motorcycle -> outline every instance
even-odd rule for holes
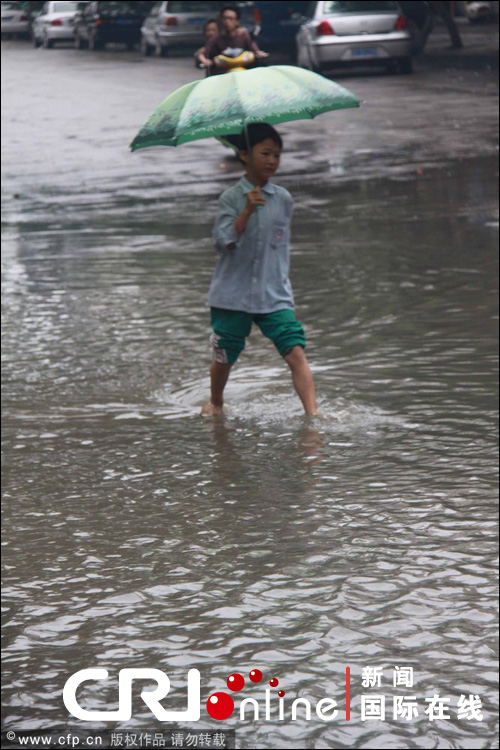
[[[267,65],[267,57],[263,58],[257,58],[254,52],[237,48],[226,48],[224,52],[214,57],[212,66],[206,68],[206,76],[218,75],[231,72],[242,71],[262,65]]]

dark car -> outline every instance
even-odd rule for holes
[[[133,49],[135,45],[140,43],[141,35],[141,27],[145,18],[149,11],[152,3],[148,2],[126,1],[104,1],[90,2],[75,19],[75,46],[79,49],[86,47],[94,50],[103,48],[108,43],[121,43],[126,45],[128,49]]]
[[[306,1],[290,1],[256,0],[255,5],[254,16],[260,28],[260,32],[258,36],[258,44],[261,49],[271,52],[288,54],[294,61],[296,58],[296,37],[299,27],[304,21],[304,17],[310,3]]]

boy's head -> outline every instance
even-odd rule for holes
[[[209,39],[219,35],[219,30],[218,23],[216,19],[210,19],[205,22],[203,28],[205,38]]]
[[[279,165],[283,141],[278,132],[270,125],[266,123],[253,123],[247,126],[247,136],[243,130],[240,135],[240,158],[246,168],[247,175],[251,180],[254,176],[259,182],[265,183],[276,171]],[[248,153],[250,147],[251,154]]]
[[[227,5],[222,8],[220,14],[222,23],[227,34],[231,34],[238,27],[239,23],[240,15],[240,11],[238,7],[233,5]]]

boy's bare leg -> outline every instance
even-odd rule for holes
[[[284,357],[291,370],[294,387],[302,402],[306,415],[315,417],[318,413],[313,377],[306,358],[303,348],[297,345]]]
[[[211,384],[211,398],[210,403],[204,406],[202,410],[202,415],[207,416],[218,416],[223,414],[223,392],[228,379],[232,364],[226,364],[220,363],[214,360],[211,364],[210,370]]]

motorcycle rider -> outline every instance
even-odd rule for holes
[[[247,30],[239,27],[240,11],[238,7],[229,5],[222,8],[221,13],[221,19],[224,31],[207,42],[204,55],[207,60],[206,67],[210,67],[214,65],[213,58],[220,54],[227,53],[228,48],[229,50],[252,51],[255,55],[256,59],[266,58],[268,55],[260,49],[256,43],[251,38]]]

